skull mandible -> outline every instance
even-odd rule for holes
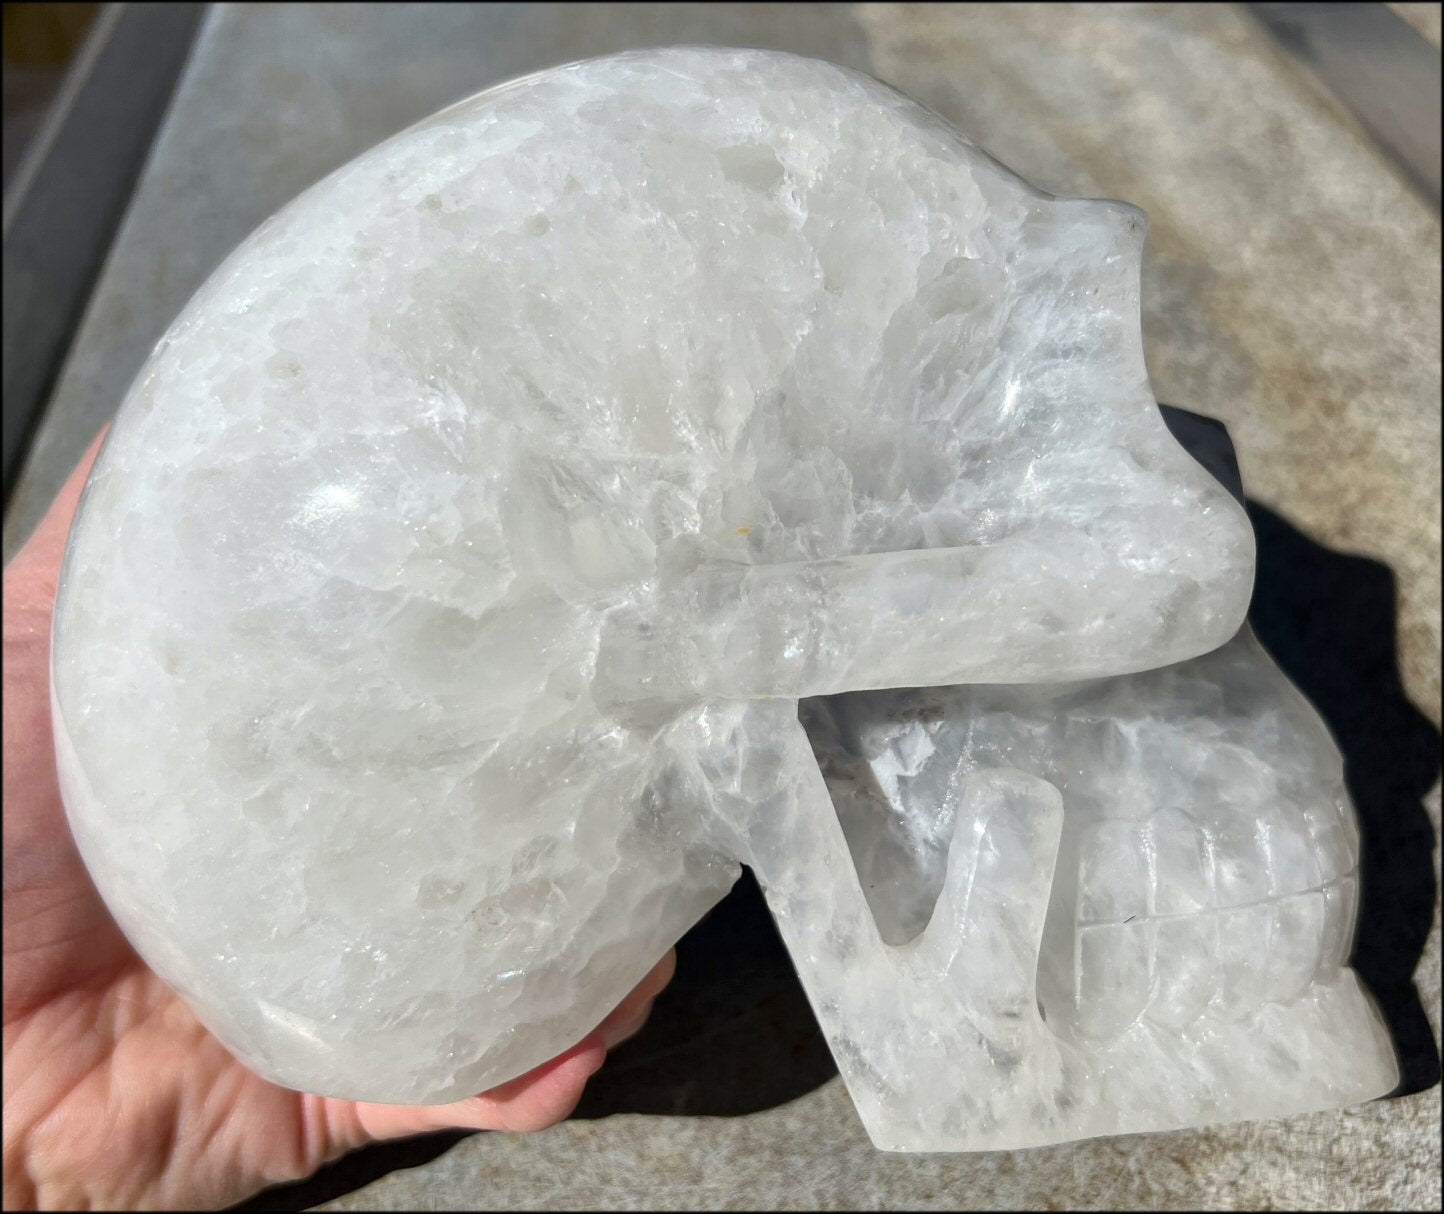
[[[1278,1116],[1361,1102],[1391,1091],[1399,1077],[1389,1034],[1347,962],[1356,909],[1358,837],[1338,752],[1322,723],[1245,629],[1219,651],[1163,669],[1084,683],[869,692],[807,702],[804,713],[827,781],[796,779],[770,808],[786,824],[757,839],[753,859],[867,1128],[878,1146],[911,1150],[1011,1149],[1091,1136]],[[811,873],[824,851],[832,856],[827,898],[817,896]],[[807,756],[794,738],[794,767],[805,772]]]

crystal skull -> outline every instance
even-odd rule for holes
[[[467,99],[367,152],[299,197],[249,237],[186,305],[123,402],[72,529],[56,617],[53,688],[58,762],[72,827],[97,885],[140,953],[248,1065],[281,1083],[341,1097],[430,1103],[468,1095],[532,1068],[588,1031],[693,921],[754,863],[785,929],[810,899],[849,901],[850,859],[833,855],[841,827],[797,717],[797,698],[910,686],[1038,684],[1148,671],[1215,650],[1237,632],[1248,604],[1253,535],[1238,504],[1180,449],[1160,419],[1142,360],[1137,293],[1143,216],[1121,202],[1054,199],[1026,185],[934,115],[859,73],[784,54],[706,48],[635,52],[540,73]],[[1018,885],[995,892],[1020,924],[1043,923],[1060,800],[1037,770],[993,773],[973,798],[1017,837],[1001,850]],[[879,1144],[957,1148],[1092,1133],[1112,1122],[1043,1114],[990,1129],[939,1106],[932,1138],[913,1127],[927,1110],[858,1099]],[[856,1093],[870,1005],[836,1004],[797,959]],[[1047,1021],[1049,1037],[1129,1034],[1083,999]],[[975,961],[932,972],[940,991],[969,981],[979,948],[1014,949],[1010,935],[965,952]],[[1032,989],[1032,970],[1002,976],[984,1001]],[[1123,1088],[1061,1102],[1104,1108]]]

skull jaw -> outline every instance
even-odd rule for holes
[[[870,1071],[845,1068],[846,1079],[871,1140],[879,1149],[894,1151],[973,1151],[1019,1149],[1106,1135],[1155,1132],[1294,1115],[1359,1104],[1390,1093],[1398,1083],[1397,1062],[1384,1025],[1352,970],[1343,970],[1333,983],[1316,985],[1306,997],[1289,1006],[1267,1005],[1221,1034],[1191,1041],[1186,1056],[1166,1047],[1143,1022],[1101,1051],[1071,1048],[1039,1023],[1023,1035],[998,1023],[971,1056],[922,1048],[912,1057],[919,1075],[934,1068],[956,1080],[967,1074],[970,1091],[935,1094],[931,1084],[878,1088]],[[1299,1049],[1299,1042],[1325,1040],[1341,1046],[1319,1058]],[[1025,1055],[1027,1062],[1015,1069],[997,1061],[1013,1050]]]
[[[1336,967],[1285,1002],[1271,1000],[1172,1030],[1143,1015],[1106,1040],[1090,1040],[1045,1021],[1036,994],[1039,951],[1065,809],[1055,787],[1021,771],[991,770],[966,781],[953,830],[942,889],[927,928],[905,944],[884,943],[804,731],[781,706],[752,705],[738,712],[717,710],[773,779],[771,795],[719,796],[717,810],[735,831],[737,851],[754,867],[869,1135],[880,1150],[963,1151],[1024,1148],[1107,1134],[1163,1130],[1312,1111],[1370,1100],[1397,1086],[1398,1068],[1385,1026],[1351,970]]]

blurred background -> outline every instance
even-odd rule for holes
[[[526,71],[630,47],[689,42],[771,47],[819,56],[875,74],[943,114],[1030,182],[1055,194],[1124,197],[1150,214],[1143,284],[1144,347],[1159,400],[1224,420],[1236,446],[1261,551],[1252,622],[1280,662],[1320,709],[1341,744],[1365,839],[1364,900],[1354,961],[1384,1010],[1406,1077],[1396,1098],[1344,1113],[971,1156],[885,1156],[869,1146],[754,883],[748,878],[679,944],[679,973],[648,1026],[597,1074],[575,1120],[538,1135],[443,1135],[367,1150],[248,1208],[1200,1208],[1439,1208],[1440,4],[15,4],[4,4],[4,554],[8,561],[183,303],[239,239],[299,191],[379,140],[456,99]]]
[[[93,3],[56,3],[5,4],[3,11],[4,131],[3,158],[3,183],[8,192],[13,171],[38,130],[83,39],[102,5]]]

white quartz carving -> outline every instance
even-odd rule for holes
[[[1241,883],[1286,876],[1289,888],[1175,920],[1204,931],[1256,909],[1299,933],[1288,992],[1226,969],[1146,964],[1176,984],[1210,981],[1208,1010],[1162,1028],[1153,1001],[1131,1022],[1141,969],[1119,975],[1119,1000],[1091,985],[1096,959],[1152,957],[1171,920],[1151,902],[1138,930],[1077,928],[1062,902],[1092,813],[1154,824],[1201,807],[1182,779],[1165,791],[1147,746],[1085,755],[1096,780],[1122,780],[1134,799],[1078,811],[1046,745],[957,786],[971,832],[946,862],[981,875],[947,881],[933,927],[907,945],[938,885],[944,818],[919,835],[916,793],[872,806],[900,842],[862,867],[914,885],[869,913],[797,710],[797,697],[920,685],[1055,682],[1150,670],[1210,652],[1237,633],[1252,585],[1252,536],[1243,510],[1172,441],[1147,386],[1137,316],[1143,216],[1125,203],[1053,199],[1028,187],[933,115],[871,79],[816,61],[765,52],[683,48],[613,56],[528,77],[457,104],[341,168],[261,227],[216,271],[163,338],[120,411],[73,529],[57,614],[54,691],[59,773],[75,834],[103,896],[143,955],[247,1064],[292,1087],[378,1101],[446,1101],[509,1079],[578,1040],[732,883],[739,859],[756,865],[874,1140],[887,1147],[979,1148],[1308,1107],[1365,1094],[1376,1029],[1346,970],[1308,982],[1300,967],[1340,956],[1309,928],[1312,906],[1343,931],[1345,872],[1306,878],[1331,852],[1239,875]],[[1222,685],[1196,712],[1208,734],[1168,733],[1188,667],[1140,677],[1108,705],[1159,728],[1240,821],[1269,810],[1261,768],[1295,743],[1237,739],[1253,719]],[[999,695],[998,738],[1057,689],[946,692],[954,750],[972,706]],[[1146,897],[1130,869],[1144,845],[1120,833],[1116,898]],[[1035,962],[1059,828],[1066,847],[1040,968]],[[1324,812],[1300,756],[1294,820]],[[1132,1064],[1193,1076],[1161,1094]],[[1074,930],[1085,948],[1080,987],[1061,960]],[[1312,1061],[1328,1072],[1311,1087],[1296,1071]],[[1338,766],[1326,739],[1305,753]]]

